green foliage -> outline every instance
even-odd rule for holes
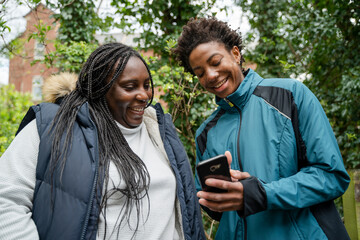
[[[16,40],[12,40],[7,38],[7,37],[12,31],[9,23],[7,22],[10,20],[8,16],[11,9],[9,9],[9,5],[11,4],[19,6],[27,4],[26,5],[30,8],[28,9],[32,9],[35,8],[37,4],[38,5],[41,0],[2,0],[0,6],[0,38],[1,42],[0,47],[0,56],[10,56],[14,54],[18,54],[22,50],[23,42]]]
[[[79,73],[83,65],[88,57],[99,45],[95,43],[88,43],[80,41],[80,42],[71,41],[66,43],[62,43],[57,40],[55,43],[55,51],[50,52],[44,56],[44,60],[36,60],[36,62],[39,61],[45,64],[48,68],[55,67],[59,69],[59,73],[65,71],[70,72]]]
[[[95,30],[101,27],[105,27],[102,23],[101,19],[97,16],[94,10],[95,6],[92,1],[63,1],[65,0],[52,3],[50,1],[46,1],[49,7],[60,9],[60,13],[52,15],[60,24],[59,33],[56,40],[52,41],[47,38],[48,32],[54,28],[55,26],[46,25],[40,20],[34,25],[37,31],[30,34],[27,40],[34,39],[45,46],[46,52],[43,59],[34,60],[31,64],[33,65],[39,62],[44,63],[49,68],[58,68],[59,72],[64,71],[79,73],[83,64],[87,58],[98,46],[98,45],[94,37]],[[54,44],[55,51],[49,51],[48,45]],[[13,46],[16,46],[17,40],[13,41]],[[22,49],[18,47],[19,48],[13,48],[13,53],[15,49]],[[85,28],[82,26],[88,26]]]
[[[218,228],[219,222],[214,220],[202,209],[201,208],[203,222],[204,226],[204,228],[205,234],[208,240],[213,239],[215,239],[215,236]]]
[[[0,32],[1,36],[5,36],[3,35],[8,32],[9,33],[11,32],[11,28],[5,24],[8,23],[4,20],[2,14],[0,17]]]
[[[310,0],[254,0],[237,2],[247,14],[252,30],[246,37],[246,46],[256,42],[256,47],[247,49],[245,53],[246,58],[258,64],[257,71],[264,77],[289,77],[300,78],[311,89],[321,102],[331,123],[338,141],[347,168],[359,167],[360,161],[359,149],[360,119],[359,84],[360,44],[360,1],[347,1],[325,0],[320,1]]]
[[[97,30],[101,29],[105,29],[110,26],[110,22],[105,20],[103,21],[97,14],[95,10],[95,6],[94,1],[90,0],[59,0],[55,1],[47,0],[46,1],[47,6],[51,8],[60,10],[60,13],[52,15],[56,21],[60,23],[59,33],[57,39],[63,42],[68,42],[72,41],[81,42],[81,41],[89,43],[91,42],[95,42],[95,38],[94,35]]]
[[[182,26],[186,24],[191,17],[197,17],[210,12],[210,8],[214,5],[215,0],[194,1],[184,0],[170,0],[144,1],[112,0],[111,5],[117,9],[114,21],[119,20],[114,26],[121,28],[130,33],[136,32],[140,31],[140,36],[134,40],[138,41],[139,45],[146,50],[151,49],[157,54],[161,56],[164,60],[169,56],[167,51],[165,49],[169,40],[173,38],[177,38],[182,30]]]
[[[326,105],[325,110],[333,127],[335,134],[337,134],[337,139],[348,168],[358,168],[360,165],[360,111],[360,105],[359,101],[360,97],[360,67],[358,66],[351,69],[341,77],[340,83],[332,93],[332,97]]]
[[[183,67],[180,67],[171,61],[165,63],[153,56],[149,61],[151,72],[155,85],[162,94],[160,95],[160,99],[164,101],[169,112],[172,115],[174,124],[178,131],[189,157],[194,171],[196,157],[195,144],[195,131],[200,125],[212,112],[216,106],[213,99],[201,86],[197,78],[184,71]],[[168,46],[164,49],[171,49],[175,43],[173,40],[167,42]]]
[[[65,42],[58,38],[52,41],[47,38],[47,33],[54,27],[52,26],[44,25],[41,20],[34,27],[38,30],[30,34],[27,40],[34,39],[41,43],[45,46],[46,52],[43,59],[39,59],[32,61],[31,65],[33,65],[39,62],[45,64],[47,68],[52,68],[54,67],[59,69],[59,72],[64,71],[79,73],[83,64],[91,53],[98,47],[98,44],[94,42],[76,41],[67,40]],[[49,51],[48,44],[53,44],[55,48],[55,51]],[[15,41],[13,44],[15,45]]]
[[[16,91],[14,85],[4,85],[0,87],[0,140],[0,156],[3,154],[15,136],[15,134],[21,121],[29,107],[34,104],[31,101],[31,96],[28,94],[23,94]]]
[[[38,24],[35,24],[34,26],[37,30],[37,32],[34,32],[30,34],[27,40],[30,41],[31,38],[33,38],[42,43],[44,43],[46,40],[47,33],[52,29],[52,27],[47,25],[43,24],[42,20],[39,20]]]

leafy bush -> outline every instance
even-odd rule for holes
[[[150,57],[148,60],[155,86],[161,93],[158,99],[163,101],[167,110],[172,116],[174,124],[178,131],[181,140],[186,150],[193,169],[195,169],[196,150],[195,143],[195,132],[204,120],[215,110],[216,106],[213,96],[209,95],[202,87],[196,77],[193,77],[190,73],[184,72],[184,69],[176,64],[171,60],[166,62],[156,57]],[[175,45],[176,41],[168,41],[168,45],[167,49],[171,48]]]
[[[88,57],[99,45],[96,43],[87,43],[82,41],[80,42],[71,41],[65,44],[60,42],[61,41],[56,40],[54,44],[55,48],[55,51],[50,52],[46,54],[42,60],[35,60],[31,63],[34,64],[40,62],[46,65],[47,68],[52,68],[54,67],[59,69],[59,72],[66,72],[79,73],[83,65]]]
[[[20,93],[16,91],[14,85],[4,85],[0,87],[0,126],[0,156],[3,154],[15,136],[15,134],[21,121],[28,109],[33,104],[31,100],[31,95],[27,93],[27,94]]]
[[[336,137],[347,169],[360,168],[360,150],[359,146],[360,140],[360,103],[359,99],[360,77],[360,59],[357,55],[360,51],[360,11],[360,1],[330,1],[320,0],[316,1],[310,0],[295,1],[275,0],[255,0],[253,1],[236,1],[248,18],[251,28],[244,38],[245,46],[249,46],[244,53],[246,59],[258,64],[257,71],[262,77],[291,77],[304,80],[304,82],[319,99],[330,121]]]

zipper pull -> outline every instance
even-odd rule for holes
[[[228,103],[230,107],[233,107],[234,105],[231,101],[226,98],[223,99]]]

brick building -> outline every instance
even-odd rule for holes
[[[41,88],[44,80],[53,73],[59,71],[55,68],[47,68],[44,64],[38,63],[31,65],[34,60],[39,60],[43,58],[46,51],[53,51],[55,49],[51,41],[56,39],[57,31],[60,24],[55,24],[54,19],[49,17],[54,13],[50,9],[46,8],[43,4],[39,4],[36,8],[25,15],[26,23],[26,30],[18,37],[24,44],[21,53],[12,57],[9,62],[9,84],[14,84],[17,91],[24,92],[28,92],[32,94],[33,100],[38,101],[42,99],[42,93]],[[51,26],[51,30],[47,32],[46,38],[50,42],[45,46],[33,38],[27,41],[31,34],[38,31],[35,26],[40,24],[48,26]]]

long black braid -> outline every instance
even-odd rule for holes
[[[105,232],[106,230],[106,216],[105,216],[107,199],[115,192],[121,192],[126,198],[126,204],[123,206],[117,222],[118,226],[118,235],[120,226],[123,221],[128,221],[132,211],[136,208],[138,219],[134,234],[138,228],[141,204],[141,199],[148,196],[148,190],[150,177],[146,167],[142,160],[132,151],[116,123],[112,115],[105,98],[107,92],[123,71],[130,57],[135,56],[142,60],[146,67],[149,73],[152,91],[152,97],[154,93],[153,83],[148,66],[145,61],[137,51],[123,44],[117,43],[111,43],[100,46],[88,58],[81,71],[77,82],[76,89],[64,98],[54,120],[52,127],[52,133],[54,138],[52,148],[52,154],[50,162],[52,179],[57,167],[61,166],[61,176],[63,171],[66,161],[72,161],[66,157],[68,152],[71,147],[72,131],[79,108],[86,102],[88,102],[91,116],[97,128],[99,148],[99,171],[104,177],[105,195],[101,197],[102,191],[97,191],[97,197],[100,210],[104,215],[105,221]],[[112,189],[108,189],[109,176],[108,174],[110,160],[114,163],[121,177],[121,181],[125,181],[126,188],[122,189],[116,188]],[[65,142],[61,145],[61,138],[65,133]],[[103,186],[99,178],[98,180],[97,187]],[[151,98],[147,106],[150,105],[153,99]]]

